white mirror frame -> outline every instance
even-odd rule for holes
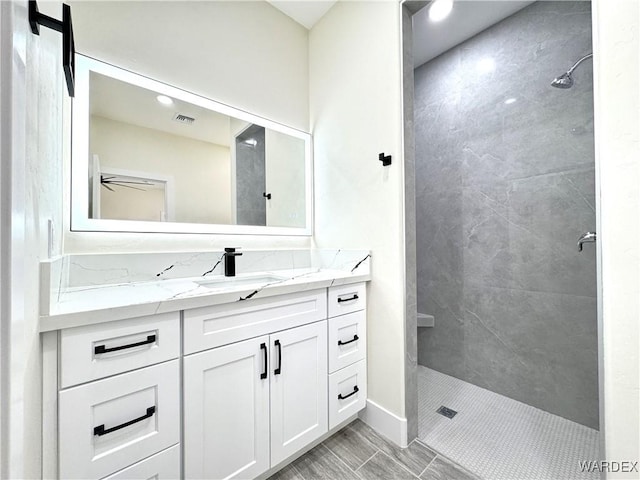
[[[85,56],[76,54],[75,93],[72,104],[72,148],[71,171],[71,231],[165,233],[224,234],[278,235],[297,236],[311,236],[313,221],[313,179],[312,138],[310,134],[237,109],[229,106]],[[90,72],[94,72],[208,109],[255,124],[304,140],[305,146],[305,227],[285,227],[164,222],[100,219],[89,218],[89,129],[90,113],[89,84]]]

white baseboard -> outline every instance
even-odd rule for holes
[[[382,435],[397,445],[403,448],[407,447],[407,419],[398,416],[372,401],[367,398],[367,407],[359,414],[359,418],[368,425]]]

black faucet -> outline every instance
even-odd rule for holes
[[[232,277],[236,275],[235,261],[235,257],[243,255],[242,253],[236,252],[236,248],[225,248],[224,261],[224,275],[228,277]]]

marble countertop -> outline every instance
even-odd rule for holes
[[[308,291],[370,280],[369,254],[360,263],[351,261],[333,268],[311,267],[263,270],[238,274],[236,278],[241,284],[230,282],[220,274],[208,276],[201,275],[184,278],[155,279],[155,281],[143,281],[59,287],[53,299],[41,303],[40,331],[43,332],[155,314],[221,304],[230,303],[291,293]],[[360,251],[356,256],[362,258]],[[279,278],[263,278],[267,276]],[[205,284],[212,281],[212,285]]]

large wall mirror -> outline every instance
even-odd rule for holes
[[[108,231],[311,235],[312,192],[311,135],[211,100],[78,54],[76,61],[76,96],[73,103],[72,196],[72,231]]]

